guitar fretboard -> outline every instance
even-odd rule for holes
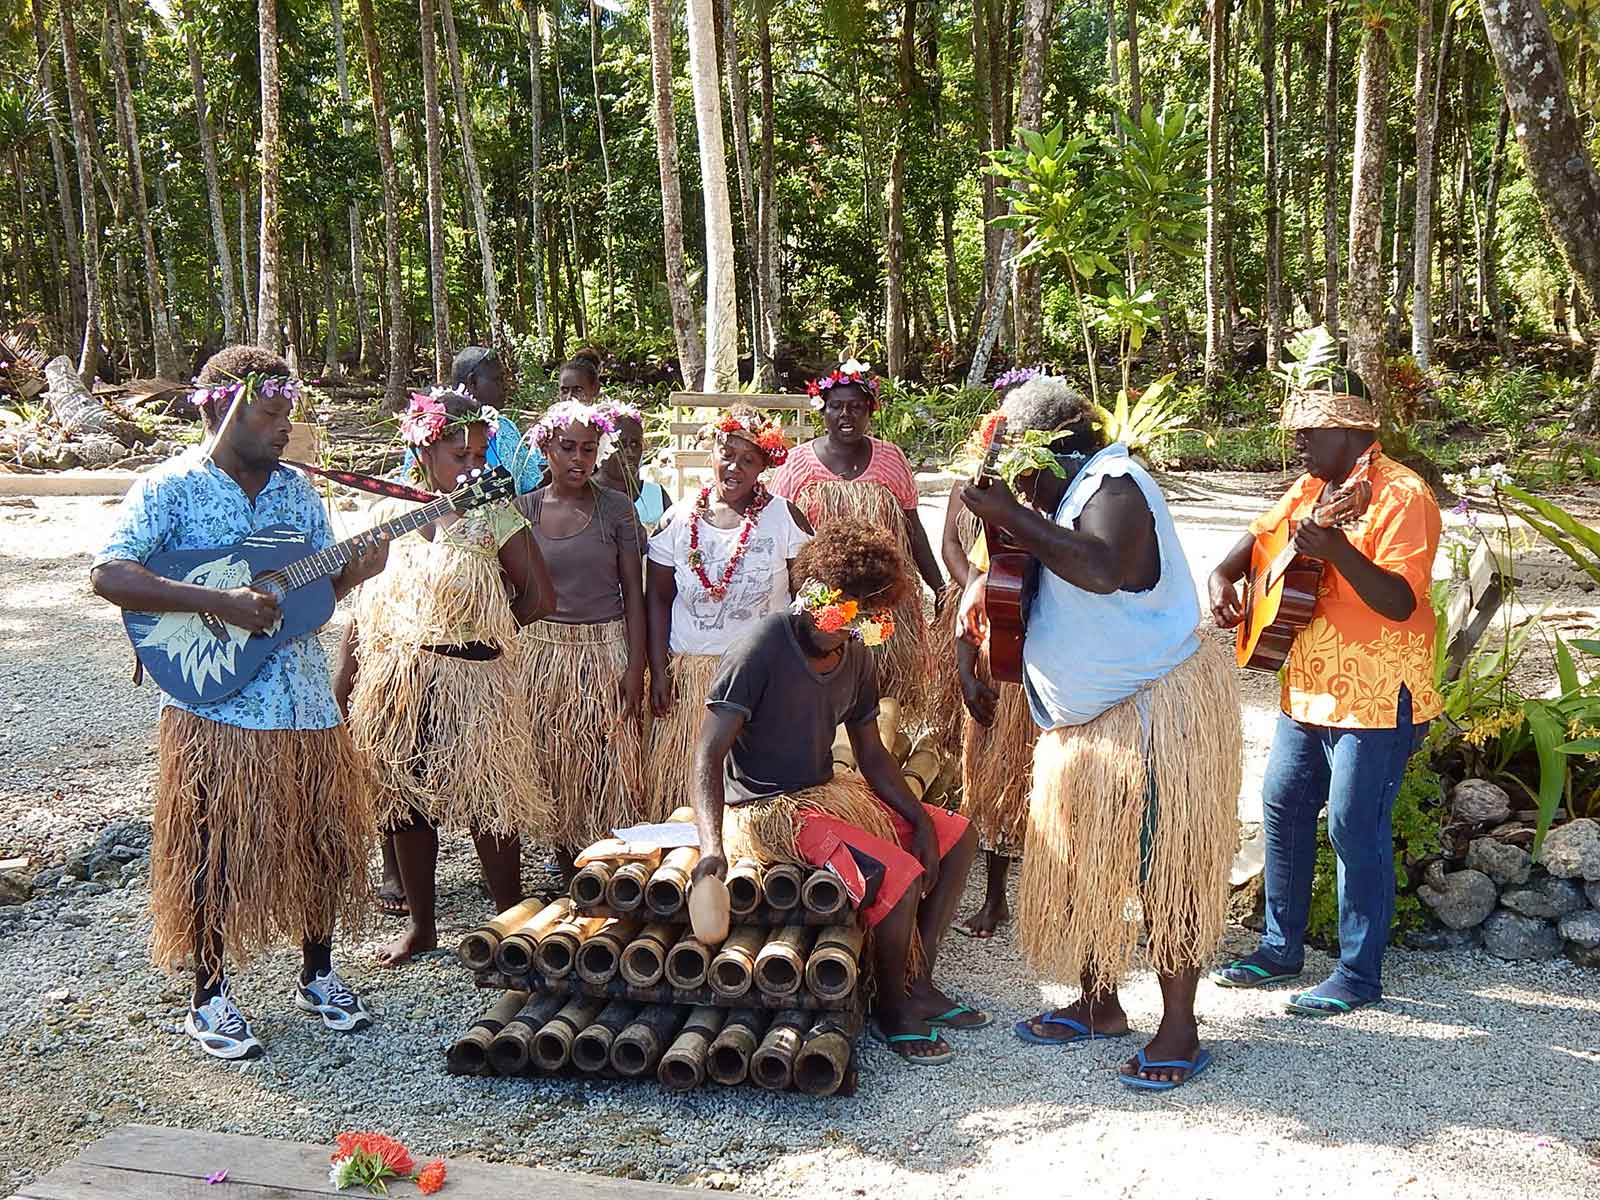
[[[320,551],[300,559],[258,581],[276,583],[289,591],[341,571],[362,547],[369,544],[376,535],[387,534],[391,539],[419,529],[454,509],[454,497],[446,496]]]

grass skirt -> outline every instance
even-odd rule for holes
[[[835,817],[892,842],[897,839],[884,807],[861,776],[853,772],[839,771],[827,783],[792,793],[725,807],[723,824],[725,857],[730,864],[747,855],[764,864],[779,862],[805,864],[795,845],[795,816],[803,810],[814,810]]]
[[[895,633],[874,651],[878,666],[880,693],[900,700],[906,727],[918,728],[928,720],[933,700],[933,674],[929,655],[928,618],[924,584],[916,569],[905,523],[905,512],[891,491],[876,483],[831,480],[809,484],[797,499],[797,505],[804,510],[818,531],[838,517],[855,517],[893,534],[905,561],[909,584],[906,597],[894,612]]]
[[[1229,867],[1235,851],[1242,742],[1236,675],[1231,661],[1213,642],[1202,640],[1200,650],[1162,679],[1087,724],[1041,733],[1036,750],[1018,919],[1022,948],[1033,968],[1055,982],[1076,984],[1085,972],[1101,985],[1114,985],[1130,968],[1140,932],[1135,916],[1142,905],[1151,967],[1163,973],[1203,967],[1219,941],[1227,913]],[[1141,837],[1146,819],[1147,784],[1153,780],[1155,810],[1148,865],[1142,871]]]
[[[966,715],[962,743],[963,812],[978,831],[981,846],[1011,857],[1019,857],[1024,845],[1028,823],[1031,764],[1040,732],[1031,715],[1023,686],[994,682],[988,668],[987,652],[979,656],[978,676],[999,694],[994,724],[987,729]]]
[[[951,579],[944,588],[940,605],[929,625],[928,656],[932,677],[930,681],[927,723],[938,748],[945,755],[955,754],[962,745],[965,710],[957,661],[957,652],[954,626],[955,616],[963,589]]]
[[[161,969],[175,969],[192,964],[197,932],[221,930],[225,955],[236,964],[278,943],[330,937],[336,924],[358,929],[370,910],[370,887],[367,866],[374,840],[374,816],[366,777],[343,725],[319,730],[251,730],[211,721],[169,706],[159,718],[159,765],[151,854],[152,958]]]
[[[580,848],[610,835],[613,828],[648,820],[663,820],[666,814],[647,802],[640,720],[623,715],[622,683],[629,662],[625,621],[594,624],[567,624],[543,620],[530,624],[518,635],[516,657],[521,681],[517,694],[528,701],[533,723],[533,756],[526,764],[551,800],[543,836],[551,845]]]
[[[656,811],[666,813],[690,802],[688,789],[699,731],[706,712],[704,702],[721,661],[721,655],[681,654],[673,653],[670,660],[670,671],[676,695],[672,710],[667,717],[652,719],[650,750],[647,768],[649,790]]]
[[[440,826],[507,836],[536,834],[548,824],[549,797],[542,780],[528,769],[534,757],[532,715],[519,690],[515,660],[510,650],[489,661],[475,661],[389,643],[363,643],[349,711],[350,734],[374,778],[380,827],[388,829],[408,824],[417,814]]]

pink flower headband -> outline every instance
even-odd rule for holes
[[[302,382],[295,378],[250,372],[231,382],[218,385],[202,385],[197,382],[189,399],[198,408],[204,410],[214,405],[217,412],[225,411],[237,397],[244,396],[246,404],[258,396],[271,398],[280,395],[297,405],[303,395]]]
[[[610,455],[617,430],[616,405],[603,402],[592,406],[572,399],[553,404],[534,425],[527,436],[527,441],[542,453],[560,430],[575,425],[589,426],[601,432],[597,462],[602,462]]]
[[[624,401],[605,401],[602,406],[608,409],[615,421],[631,420],[643,426],[644,421],[642,410],[635,405]]]
[[[786,460],[790,446],[782,430],[781,420],[777,418],[764,418],[755,410],[737,406],[725,412],[717,421],[704,425],[698,439],[719,446],[729,437],[739,437],[754,445],[765,457],[769,467],[780,467]]]
[[[415,448],[425,447],[458,430],[478,424],[498,426],[500,413],[491,406],[483,406],[452,418],[443,400],[445,396],[466,394],[457,389],[436,387],[426,393],[412,392],[407,412],[400,420],[400,436],[406,444]]]
[[[808,382],[807,389],[813,410],[821,411],[825,403],[825,392],[837,386],[848,384],[859,386],[868,392],[869,411],[876,411],[880,381],[870,374],[871,364],[859,362],[853,357],[843,362],[831,373]]]

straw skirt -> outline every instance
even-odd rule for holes
[[[331,938],[336,925],[357,930],[369,912],[370,892],[367,864],[375,840],[373,808],[366,778],[344,725],[315,730],[251,730],[212,721],[170,706],[161,713],[158,738],[159,778],[156,792],[151,860],[152,958],[160,968],[175,969],[192,964],[197,935],[220,929],[225,956],[237,964],[276,944]]]
[[[1226,920],[1229,867],[1237,845],[1237,798],[1241,780],[1242,737],[1235,670],[1218,646],[1203,639],[1199,650],[1162,679],[1088,723],[1041,733],[1036,747],[1018,917],[1021,946],[1031,965],[1048,980],[1076,984],[1084,973],[1099,985],[1113,985],[1130,969],[1138,940],[1140,910],[1148,934],[1148,958],[1158,972],[1176,972],[1206,965],[1219,940]]]
[[[1033,755],[1040,732],[1032,717],[1022,685],[993,682],[986,651],[980,654],[977,666],[978,676],[999,693],[993,725],[985,728],[969,716],[964,716],[962,746],[963,812],[977,829],[982,847],[1013,858],[1021,854],[1027,831]]]
[[[629,662],[625,621],[586,625],[539,620],[524,628],[517,638],[518,695],[528,703],[533,722],[532,757],[527,767],[550,800],[543,836],[551,845],[580,848],[610,835],[613,829],[646,820],[663,820],[667,812],[648,802],[644,769],[642,715],[625,714],[622,686]]]
[[[688,788],[700,726],[706,714],[705,701],[721,661],[721,655],[680,654],[673,653],[669,665],[675,696],[673,707],[667,717],[651,719],[649,756],[646,769],[653,806],[658,812],[669,812],[689,802]]]

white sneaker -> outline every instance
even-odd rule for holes
[[[184,1029],[207,1055],[224,1060],[259,1058],[265,1050],[254,1036],[244,1016],[225,989],[202,1006],[190,1009]]]
[[[319,1015],[327,1028],[343,1032],[355,1031],[371,1025],[373,1020],[354,991],[331,969],[316,976],[309,984],[297,984],[294,996],[295,1005],[301,1012]]]

